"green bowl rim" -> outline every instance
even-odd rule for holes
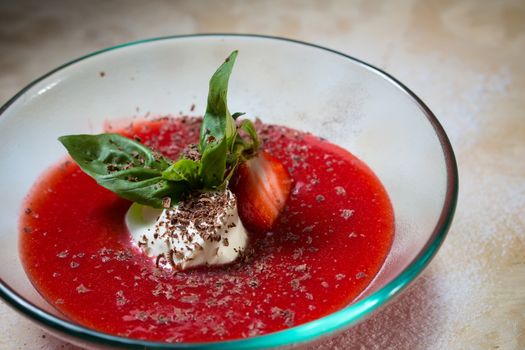
[[[58,333],[64,333],[69,337],[73,337],[92,343],[119,348],[138,349],[257,349],[280,346],[304,342],[345,328],[363,319],[372,312],[389,301],[415,279],[430,262],[443,242],[451,224],[457,203],[458,189],[458,173],[456,159],[450,142],[443,128],[431,110],[408,88],[389,74],[374,66],[348,55],[332,49],[298,40],[274,36],[251,34],[215,33],[194,34],[165,36],[131,42],[110,47],[79,57],[52,70],[30,83],[0,108],[0,116],[31,87],[53,74],[78,62],[109,51],[136,45],[158,41],[190,38],[215,37],[239,37],[289,42],[324,50],[351,60],[391,82],[410,97],[423,112],[434,129],[443,149],[447,173],[447,186],[444,204],[438,221],[429,239],[421,251],[401,273],[382,288],[371,295],[338,311],[319,319],[284,330],[255,337],[227,341],[200,343],[167,343],[147,341],[116,336],[96,331],[67,321],[51,314],[34,305],[12,289],[0,277],[0,295],[10,306],[46,328]]]

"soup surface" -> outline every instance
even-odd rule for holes
[[[48,170],[34,186],[26,200],[21,218],[20,231],[21,256],[25,269],[33,284],[46,300],[69,318],[83,325],[107,333],[157,341],[178,342],[199,342],[241,338],[273,332],[311,321],[346,306],[358,297],[379,271],[390,248],[394,232],[394,216],[388,196],[377,177],[364,163],[342,148],[308,134],[284,127],[256,123],[264,149],[283,162],[293,178],[293,190],[277,224],[268,232],[250,234],[249,248],[243,258],[228,266],[206,267],[177,272],[160,269],[133,244],[124,221],[125,214],[131,203],[99,186],[70,160],[66,160]],[[175,160],[185,145],[198,142],[201,119],[189,117],[175,118],[137,121],[117,131],[108,125],[107,129],[136,139]]]

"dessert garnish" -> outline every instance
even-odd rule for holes
[[[126,216],[126,223],[135,242],[147,255],[154,258],[158,266],[182,269],[193,266],[230,263],[241,254],[247,243],[247,234],[238,215],[236,197],[227,187],[238,168],[234,190],[245,199],[242,214],[251,228],[263,230],[271,227],[283,209],[291,187],[290,175],[282,164],[266,152],[259,150],[260,142],[254,125],[250,119],[239,119],[244,113],[230,113],[227,104],[228,83],[238,52],[234,50],[210,79],[207,106],[201,125],[199,145],[189,144],[176,162],[166,158],[139,142],[115,133],[108,133],[96,135],[71,135],[58,138],[83,171],[96,180],[98,184],[135,203],[131,207]]]
[[[292,183],[287,169],[276,159],[267,152],[261,151],[259,156],[248,160],[242,163],[239,167],[235,178],[232,184],[232,188],[240,202],[246,204],[239,208],[241,216],[249,228],[258,232],[262,232],[271,229],[285,205]]]
[[[76,161],[83,171],[95,179],[98,184],[131,201],[156,208],[170,208],[192,193],[199,192],[223,190],[241,162],[256,156],[259,148],[259,140],[253,124],[248,118],[235,122],[243,113],[230,114],[227,105],[228,82],[238,52],[234,50],[210,79],[207,109],[202,122],[199,145],[189,145],[188,152],[184,152],[176,162],[164,157],[135,140],[127,138],[119,134],[107,133],[96,135],[73,135],[63,136],[58,139],[66,148],[72,158]]]
[[[146,255],[153,257],[157,266],[170,269],[183,270],[187,268],[203,265],[220,265],[233,262],[245,248],[248,240],[246,231],[239,217],[237,209],[237,201],[234,194],[228,189],[221,191],[211,191],[203,192],[180,201],[174,208],[161,210],[134,203],[127,212],[125,220],[133,240]]]

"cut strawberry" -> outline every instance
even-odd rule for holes
[[[237,195],[239,215],[244,225],[249,229],[259,232],[263,232],[271,229],[284,207],[292,186],[292,180],[287,170],[281,162],[266,152],[260,151],[258,156],[243,163],[239,166],[235,179],[233,180],[232,191]]]

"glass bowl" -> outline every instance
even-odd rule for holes
[[[150,348],[253,349],[304,344],[349,328],[364,319],[399,293],[419,275],[435,254],[446,236],[455,208],[458,186],[457,169],[453,152],[446,135],[436,118],[417,96],[394,78],[374,67],[342,53],[307,43],[279,38],[250,35],[221,35],[178,36],[152,39],[121,45],[90,54],[65,64],[28,85],[0,109],[0,192],[3,198],[0,207],[0,294],[7,303],[43,328],[61,338],[84,347]],[[219,63],[234,49],[241,51],[230,84],[229,102],[231,111],[241,110],[252,116],[258,116],[268,123],[282,124],[321,136],[349,150],[368,164],[381,180],[390,196],[395,213],[396,233],[392,248],[380,273],[356,302],[323,318],[285,330],[267,335],[231,341],[195,344],[173,344],[149,342],[101,333],[65,319],[35,291],[23,270],[18,254],[18,222],[24,197],[41,172],[66,154],[57,140],[59,135],[102,132],[105,121],[123,120],[146,114],[200,114],[204,111],[209,77]]]

